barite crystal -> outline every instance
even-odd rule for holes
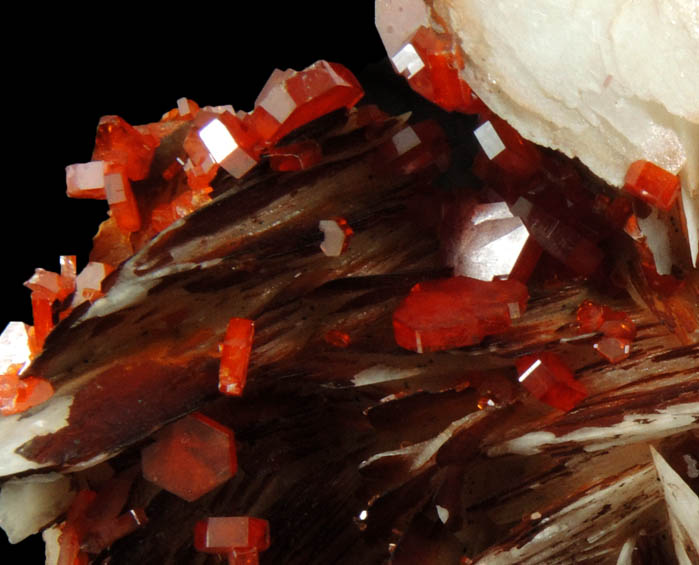
[[[232,430],[200,414],[191,414],[164,428],[156,434],[156,441],[142,450],[141,457],[143,476],[149,481],[185,500],[190,501],[196,500],[232,477],[237,469],[237,461],[234,436]]]
[[[519,357],[516,361],[516,365],[519,376],[519,382],[536,398],[555,408],[565,411],[570,411],[588,395],[584,386],[575,379],[573,373],[564,361],[556,353],[546,352],[540,352],[535,354]]]
[[[248,319],[238,318],[232,318],[228,324],[221,348],[221,357],[218,387],[221,393],[231,396],[242,396],[245,385],[250,355],[252,347],[254,332],[254,322]]]
[[[412,288],[410,293],[395,311],[393,317],[394,336],[398,345],[419,353],[455,348],[479,343],[485,336],[499,333],[510,327],[512,319],[519,317],[525,310],[528,294],[526,286],[515,280],[486,282],[466,277],[455,277],[420,283]]]
[[[194,545],[197,550],[205,553],[224,554],[229,553],[234,550],[255,549],[259,552],[264,551],[270,547],[270,538],[269,523],[265,520],[259,518],[244,516],[238,517],[210,517],[196,523],[194,531]]]

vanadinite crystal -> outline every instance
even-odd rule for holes
[[[486,282],[466,277],[456,277],[420,283],[415,286],[393,315],[393,325],[396,342],[402,347],[421,353],[472,345],[481,341],[484,336],[499,333],[510,327],[512,319],[519,317],[525,310],[528,294],[526,286],[515,280]]]
[[[587,396],[586,388],[575,379],[572,372],[563,360],[556,353],[546,352],[542,352],[520,357],[516,360],[516,365],[519,376],[519,382],[535,397],[549,405],[564,411],[572,410],[577,404]]]
[[[624,563],[646,536],[662,550],[650,563],[664,563],[673,549],[696,555],[697,428],[696,343],[699,339],[699,278],[677,236],[691,225],[687,197],[677,207],[675,181],[645,164],[632,166],[626,179],[634,195],[618,196],[577,162],[527,141],[513,126],[490,111],[464,80],[465,76],[499,112],[507,81],[481,83],[481,61],[438,6],[479,3],[378,0],[377,20],[386,33],[389,59],[413,89],[429,100],[405,107],[403,97],[385,91],[376,67],[368,72],[369,99],[384,106],[356,106],[364,91],[344,66],[321,60],[300,71],[274,71],[249,112],[182,99],[156,123],[132,126],[114,115],[101,118],[92,162],[68,166],[65,183],[70,197],[107,199],[110,215],[100,226],[88,263],[78,275],[76,256],[62,256],[60,274],[39,269],[30,280],[35,327],[13,322],[0,339],[0,476],[15,477],[0,490],[0,525],[21,523],[23,497],[11,495],[18,481],[29,491],[33,482],[63,480],[62,499],[44,501],[47,512],[14,528],[13,540],[44,527],[49,565],[218,562],[239,565],[274,563]],[[621,76],[589,75],[594,90],[614,89]],[[240,86],[248,79],[236,66],[223,74]],[[418,100],[399,77],[391,76],[411,101]],[[176,60],[188,78],[205,74]],[[197,54],[201,61],[218,55],[208,45]],[[505,19],[483,1],[488,17]],[[273,37],[266,26],[257,43]]]
[[[192,414],[168,426],[156,434],[156,441],[142,450],[142,463],[143,475],[147,480],[188,501],[196,500],[232,477],[237,469],[237,461],[234,436],[231,430],[200,414]]]
[[[329,220],[321,220],[319,223],[319,229],[324,233],[324,239],[320,246],[321,249],[325,255],[332,257],[340,256],[347,248],[350,240],[354,232],[345,219],[340,217]]]
[[[219,372],[219,391],[227,395],[234,396],[241,396],[245,385],[254,332],[254,322],[248,319],[232,318],[229,322],[221,348],[221,362]]]
[[[640,160],[631,164],[626,174],[624,188],[625,190],[658,208],[666,211],[670,209],[676,200],[680,192],[680,180],[678,176],[672,174],[651,162]]]
[[[262,519],[244,516],[245,517],[211,517],[196,523],[194,533],[194,546],[198,551],[217,554],[228,553],[234,550],[255,549],[260,552],[270,548],[270,534],[268,521]]]

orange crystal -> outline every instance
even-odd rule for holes
[[[482,281],[465,277],[456,277],[425,282],[415,286],[393,315],[394,336],[398,345],[419,353],[442,350],[470,345],[480,342],[484,336],[500,333],[510,327],[512,319],[519,317],[526,307],[528,292],[526,286],[515,280]]]
[[[350,336],[346,333],[339,330],[329,330],[322,338],[329,344],[341,348],[345,348],[349,346],[351,342]]]
[[[105,174],[105,190],[111,213],[121,231],[127,233],[138,231],[141,226],[141,220],[137,204],[128,178],[124,169],[116,168],[112,168],[108,174]]]
[[[244,516],[242,517],[210,517],[196,523],[194,531],[194,546],[198,551],[217,554],[228,553],[236,549],[255,549],[260,552],[270,548],[270,536],[268,521],[258,518]]]
[[[66,177],[67,195],[72,198],[106,199],[104,187],[104,175],[105,161],[93,161],[86,163],[74,164],[66,167]]]
[[[624,189],[635,196],[660,209],[666,211],[672,207],[680,191],[680,180],[678,176],[672,174],[649,161],[640,160],[634,162],[630,165],[625,178]]]
[[[245,386],[250,354],[254,335],[254,322],[248,319],[240,318],[232,318],[228,324],[221,350],[221,360],[219,372],[219,391],[230,396],[241,396]]]
[[[534,396],[543,402],[564,411],[571,410],[588,395],[584,386],[575,379],[572,372],[559,356],[550,352],[540,352],[535,354],[522,356],[516,360],[516,365],[519,376],[519,382]]]
[[[143,135],[119,116],[110,115],[100,118],[92,157],[92,161],[105,161],[108,167],[115,166],[123,169],[128,179],[135,181],[147,178],[155,150],[159,143],[153,135]]]
[[[255,108],[246,120],[264,143],[274,143],[293,130],[326,114],[341,108],[351,108],[361,99],[364,93],[358,81],[350,71],[342,65],[321,60],[299,72],[275,70],[255,102]]]

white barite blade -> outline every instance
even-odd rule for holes
[[[54,520],[67,509],[75,494],[71,490],[71,482],[69,478],[57,473],[51,473],[30,476],[5,482],[0,490],[0,525],[7,535],[9,543],[17,543],[37,532],[48,523]]]
[[[693,563],[688,554],[693,549],[694,555],[699,555],[699,498],[680,476],[652,446],[650,448],[654,464],[663,489],[668,512],[675,551],[679,562],[688,564]]]

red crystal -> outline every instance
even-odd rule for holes
[[[194,121],[195,126],[190,132],[184,142],[184,146],[194,166],[203,167],[201,175],[210,172],[209,157],[236,178],[240,178],[248,172],[257,164],[258,156],[255,146],[260,140],[238,117],[227,111],[220,113],[201,110]]]
[[[339,256],[345,252],[354,233],[353,229],[349,225],[345,218],[337,217],[330,220],[321,220],[319,223],[319,228],[324,234],[324,241],[319,246],[325,255],[333,257]]]
[[[329,330],[322,338],[329,344],[341,348],[345,348],[349,346],[351,342],[350,336],[346,333],[339,330]]]
[[[72,198],[106,199],[104,187],[104,171],[105,165],[104,161],[93,161],[86,163],[74,164],[66,167],[66,177],[67,195]]]
[[[125,233],[131,233],[139,230],[141,226],[141,220],[137,204],[128,178],[125,169],[115,167],[108,169],[109,173],[105,174],[105,191],[112,216],[115,220],[120,230]]]
[[[529,177],[539,171],[542,160],[540,152],[536,145],[525,139],[511,126],[505,121],[489,113],[486,120],[482,120],[480,125],[475,134],[485,152],[492,162],[510,174],[520,177]]]
[[[200,414],[191,414],[161,430],[156,436],[156,442],[142,450],[142,465],[143,475],[147,480],[190,502],[197,499],[226,481],[234,475],[237,469],[234,434],[231,430]]]
[[[580,234],[575,229],[564,223],[557,217],[533,205],[530,201],[521,196],[511,208],[513,213],[522,218],[529,231],[542,248],[579,275],[588,276],[596,271],[603,259],[603,253],[594,243]]]
[[[548,352],[540,352],[535,354],[523,356],[516,360],[516,365],[519,376],[519,380],[526,389],[534,396],[549,405],[564,411],[568,411],[572,409],[588,395],[584,386],[575,379],[572,372],[558,355]]]
[[[604,336],[593,344],[594,349],[601,355],[611,363],[617,363],[629,357],[631,349],[631,340],[618,337]]]
[[[589,300],[586,300],[578,307],[576,316],[580,333],[588,333],[598,331],[602,324],[605,318],[605,307],[597,304]]]
[[[509,327],[512,319],[517,317],[524,311],[528,297],[527,287],[516,280],[498,281],[482,281],[465,277],[456,277],[421,283],[415,286],[393,315],[394,338],[400,346],[418,353],[448,349],[470,345],[480,342],[484,336],[500,333]]]
[[[435,120],[426,120],[419,123],[405,127],[394,135],[391,139],[378,147],[375,162],[375,166],[378,171],[387,174],[409,175],[435,165],[441,172],[448,168],[450,160],[450,151],[446,136],[441,126]]]
[[[241,396],[245,386],[250,354],[254,335],[254,322],[248,319],[238,318],[232,318],[228,324],[222,345],[221,358],[219,373],[219,391],[230,396]]]
[[[486,109],[480,100],[472,92],[469,86],[459,75],[459,71],[464,65],[461,53],[450,34],[436,32],[431,28],[421,26],[412,37],[391,59],[394,66],[408,81],[413,90],[448,111],[457,111],[465,113],[476,113]]]
[[[105,161],[109,165],[123,169],[127,178],[133,181],[147,179],[155,150],[159,143],[157,139],[150,135],[143,135],[119,116],[102,116],[99,122],[92,159],[94,161]]]
[[[255,109],[246,117],[246,122],[259,136],[262,141],[268,144],[274,143],[295,129],[337,109],[353,107],[364,94],[362,89],[354,75],[342,65],[321,60],[299,72],[275,70],[255,102]]]
[[[455,275],[487,280],[512,278],[525,283],[534,269],[542,252],[541,248],[533,239],[520,218],[514,216],[505,202],[481,203],[461,199],[462,201],[450,202],[446,205],[440,231],[443,253],[447,265],[453,267]]]
[[[666,211],[672,207],[680,191],[680,180],[678,176],[672,174],[649,161],[640,160],[632,163],[626,173],[624,189],[635,196],[660,209]]]
[[[270,547],[270,535],[268,522],[262,519],[244,516],[245,517],[211,517],[196,523],[194,533],[194,545],[197,550],[206,553],[228,553],[235,549],[244,549],[253,548],[262,552]]]
[[[233,549],[228,555],[228,565],[258,565],[259,561],[259,551],[255,548],[245,548],[243,549]]]

